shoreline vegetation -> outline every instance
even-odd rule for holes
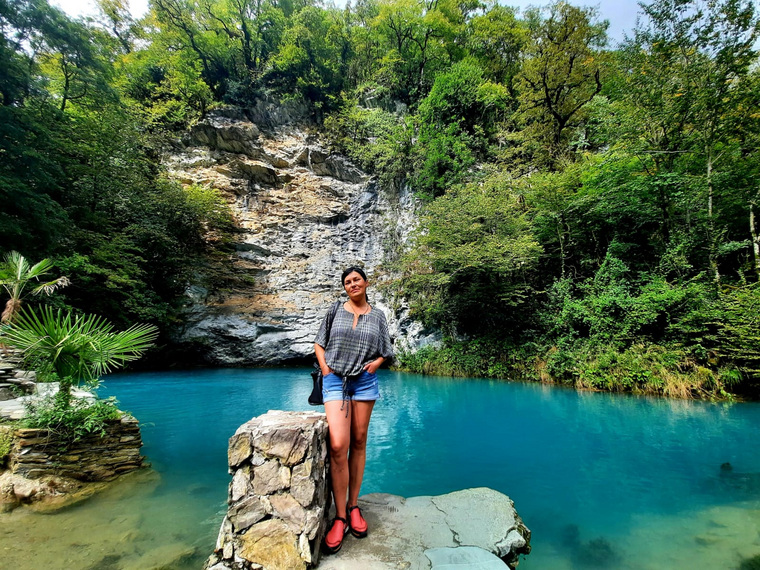
[[[702,365],[694,359],[687,357],[683,349],[640,344],[636,344],[623,351],[611,348],[605,350],[565,352],[554,346],[541,353],[527,354],[524,348],[504,346],[498,342],[481,339],[466,341],[446,339],[441,346],[426,346],[415,352],[400,352],[395,369],[406,372],[429,375],[535,382],[582,390],[599,391],[714,401],[734,401],[753,398],[734,390],[740,379],[738,371],[731,367],[713,369]]]

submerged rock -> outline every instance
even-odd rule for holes
[[[82,502],[106,487],[106,483],[86,483],[65,477],[55,476],[48,476],[33,480],[5,471],[0,476],[0,512],[8,512],[23,505],[37,512],[46,513],[55,511]]]
[[[318,568],[328,570],[345,570],[357,568],[425,570],[465,564],[467,560],[485,565],[469,566],[485,569],[515,567],[521,554],[528,554],[530,550],[530,533],[515,510],[513,501],[506,496],[487,487],[463,490],[440,496],[425,496],[409,498],[385,494],[372,494],[362,497],[359,502],[370,529],[368,539],[358,540],[348,535],[341,551],[333,556],[323,558]]]

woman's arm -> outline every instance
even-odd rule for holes
[[[325,349],[320,345],[315,343],[314,347],[316,356],[319,364],[322,371],[323,376],[326,376],[334,371],[327,365],[325,358]]]
[[[372,374],[374,374],[377,370],[383,363],[385,359],[382,356],[364,365],[364,370]]]

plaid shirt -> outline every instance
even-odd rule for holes
[[[331,327],[329,322],[333,307],[329,310],[322,322],[314,342],[325,349],[325,358],[327,365],[341,377],[359,375],[365,365],[381,356],[387,360],[392,359],[393,353],[386,318],[382,311],[374,308],[367,314],[359,315],[357,325],[353,328],[354,315],[345,309],[342,302],[336,301],[338,305]]]

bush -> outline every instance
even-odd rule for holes
[[[0,469],[5,465],[6,458],[9,454],[12,448],[13,440],[13,435],[12,437],[13,430],[11,426],[0,426]]]
[[[63,406],[55,396],[50,396],[37,400],[30,400],[27,406],[27,414],[21,423],[22,427],[29,428],[47,429],[53,432],[65,441],[74,442],[88,435],[96,434],[101,436],[105,435],[105,429],[109,421],[119,419],[123,413],[117,408],[117,404],[114,398],[93,401],[83,398],[72,398],[69,406]]]
[[[325,128],[333,149],[347,156],[364,170],[376,174],[384,188],[398,189],[406,178],[407,174],[414,167],[410,158],[413,130],[411,122],[402,116],[381,109],[360,107],[355,100],[345,101],[341,110],[325,118]]]
[[[731,398],[728,389],[734,389],[741,378],[739,371],[732,365],[711,368],[707,362],[701,361],[687,348],[672,345],[666,346],[638,343],[622,350],[614,345],[601,346],[579,341],[572,345],[550,348],[537,360],[540,364],[536,369],[544,374],[544,379],[586,389],[661,395],[674,397],[704,399]]]
[[[427,346],[415,351],[405,351],[398,354],[397,361],[400,368],[414,373],[466,377],[507,378],[516,368],[521,359],[516,357],[518,353],[510,342],[497,338],[482,338],[471,340],[459,341],[447,338],[440,347]]]
[[[741,379],[740,371],[731,365],[713,368],[695,358],[691,352],[682,347],[636,344],[622,350],[612,345],[594,346],[582,341],[544,348],[530,343],[517,344],[494,337],[460,341],[447,339],[441,347],[426,346],[416,351],[401,352],[397,358],[399,367],[414,373],[468,377],[504,378],[515,377],[531,380],[565,384],[582,389],[659,395],[691,399],[732,399],[730,392]]]

